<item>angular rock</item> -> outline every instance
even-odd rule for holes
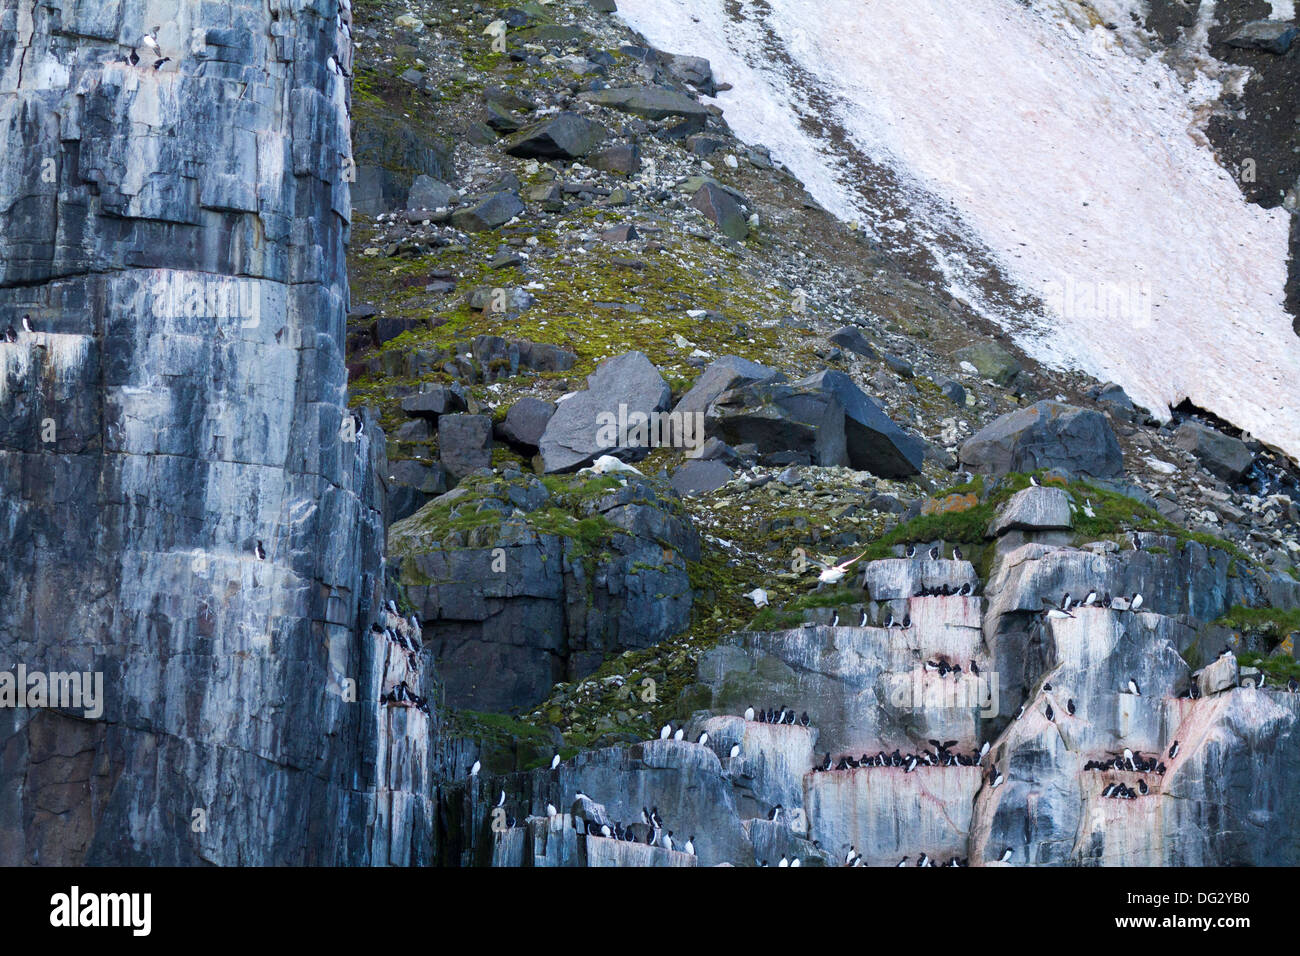
[[[431,385],[420,392],[405,398],[401,401],[401,408],[406,414],[432,418],[452,412],[464,411],[466,407],[463,393],[459,387],[451,387],[440,385]]]
[[[656,87],[624,87],[585,92],[580,95],[581,99],[606,107],[659,121],[674,116],[682,116],[697,127],[696,132],[703,129],[709,115],[708,110],[699,102],[683,94],[667,89]]]
[[[863,393],[846,374],[835,371],[822,371],[800,381],[795,385],[818,389],[835,396],[844,410],[847,462],[853,468],[888,478],[905,478],[919,473],[924,457],[924,444],[922,440],[905,432],[889,418],[876,402]]]
[[[742,207],[732,195],[721,187],[713,183],[705,183],[694,194],[690,205],[699,210],[727,236],[741,242],[748,236],[749,228],[747,217]]]
[[[1189,418],[1178,426],[1174,434],[1174,441],[1176,445],[1193,453],[1211,473],[1231,483],[1239,482],[1251,468],[1254,457],[1245,443]]]
[[[1096,477],[1117,477],[1123,473],[1122,453],[1110,424],[1100,413],[1050,401],[1040,401],[1034,405],[1003,415],[982,429],[960,447],[960,459],[971,471],[993,475],[1055,468]]]
[[[955,351],[954,356],[958,361],[968,362],[975,367],[981,376],[1003,386],[1010,384],[1021,371],[1021,365],[1008,351],[990,342],[981,342]]]
[[[505,418],[496,430],[499,437],[510,443],[537,449],[547,424],[554,413],[556,406],[552,403],[528,395],[516,401],[509,409]]]
[[[672,473],[670,484],[681,495],[706,494],[720,488],[733,478],[733,473],[730,468],[718,461],[710,460],[689,460]]]
[[[594,150],[611,135],[609,130],[600,124],[572,112],[565,112],[523,129],[506,140],[503,145],[504,151],[511,155],[526,158],[555,159],[577,159],[585,156]]]
[[[620,143],[596,150],[588,156],[586,162],[593,168],[604,171],[632,175],[641,169],[641,155],[639,147],[633,143]]]
[[[844,409],[835,395],[805,384],[790,384],[768,380],[731,389],[718,396],[710,405],[706,417],[706,427],[711,434],[732,445],[753,444],[769,463],[777,464],[792,461],[787,455],[803,456],[806,462],[822,466],[842,465],[847,461]]]
[[[636,434],[636,414],[650,422],[652,414],[667,409],[672,390],[643,352],[628,352],[605,361],[587,379],[588,388],[560,402],[539,443],[539,451],[545,472],[567,471],[590,464],[598,456],[607,454],[630,460],[641,458],[650,450],[649,436]],[[619,435],[620,421],[626,426],[625,434]],[[620,444],[620,438],[627,438],[626,444]]]
[[[1286,54],[1300,33],[1300,29],[1294,23],[1278,20],[1261,20],[1247,23],[1226,41],[1229,46],[1262,51],[1278,55]]]
[[[1196,678],[1199,690],[1203,697],[1208,697],[1237,687],[1240,682],[1240,674],[1239,663],[1235,654],[1220,655],[1202,670]]]
[[[440,465],[407,459],[389,463],[389,492],[390,520],[398,521],[412,514],[434,497],[446,492],[446,478]]]
[[[847,350],[868,358],[877,358],[878,354],[862,331],[854,326],[845,326],[828,335],[829,341]]]
[[[674,408],[674,412],[682,414],[700,412],[706,412],[715,399],[728,390],[753,382],[783,380],[783,374],[760,364],[732,355],[726,355],[712,362],[685,393]]]
[[[1072,525],[1069,496],[1061,488],[1042,486],[1032,486],[1019,491],[1009,499],[992,523],[987,533],[987,537],[996,537],[1010,530],[1039,531],[1070,529]]]
[[[452,214],[451,220],[454,226],[468,232],[483,231],[498,228],[526,211],[517,194],[510,192],[497,192],[481,199],[471,205],[459,208]]]
[[[419,210],[434,210],[451,206],[459,194],[453,187],[422,174],[416,177],[409,192],[406,205],[408,209]]]
[[[440,461],[449,478],[457,481],[479,469],[491,466],[492,426],[490,415],[446,414],[438,418],[438,445]]]

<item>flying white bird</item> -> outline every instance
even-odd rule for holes
[[[818,580],[820,584],[834,584],[843,579],[849,567],[865,556],[867,552],[865,551],[856,557],[837,565],[830,565],[814,559],[813,563],[822,568]]]

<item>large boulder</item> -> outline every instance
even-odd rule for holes
[[[906,478],[919,473],[924,459],[924,442],[918,437],[906,433],[888,417],[878,404],[859,389],[845,373],[830,370],[820,372],[802,380],[798,384],[820,389],[835,396],[844,409],[847,462],[853,468],[888,478]]]
[[[510,408],[501,424],[497,426],[496,433],[501,439],[510,443],[536,449],[556,407],[553,403],[530,396],[525,396],[516,401]]]
[[[742,386],[723,393],[710,405],[706,418],[707,432],[734,446],[752,443],[767,462],[777,464],[796,462],[825,466],[843,465],[846,461],[844,408],[835,396],[815,387],[796,383],[765,381]]]
[[[801,461],[820,466],[846,465],[885,477],[904,478],[918,473],[924,457],[924,443],[904,432],[842,372],[824,371],[790,384],[775,379],[756,382],[721,394],[713,402],[707,417],[711,432],[732,445],[751,443],[772,463]]]
[[[982,377],[1004,386],[1010,384],[1021,371],[1021,366],[1014,356],[996,344],[989,342],[981,342],[957,350],[954,356],[958,361],[968,363],[973,366]]]
[[[492,424],[490,416],[466,414],[447,414],[438,417],[438,442],[441,464],[450,478],[458,480],[481,468],[491,466]]]
[[[992,475],[1054,468],[1101,478],[1117,477],[1123,474],[1123,457],[1118,442],[1108,421],[1101,413],[1046,400],[999,417],[963,444],[959,452],[962,463],[972,471]]]
[[[503,147],[509,155],[527,158],[554,159],[575,159],[583,157],[594,150],[610,136],[610,131],[600,124],[571,112],[565,112],[520,130],[505,141]]]
[[[1254,456],[1244,442],[1224,434],[1197,421],[1190,419],[1183,422],[1174,433],[1174,443],[1193,454],[1213,474],[1229,482],[1239,482],[1252,467]]]
[[[624,87],[585,92],[580,97],[595,104],[655,120],[660,120],[675,116],[684,117],[697,132],[703,129],[709,116],[708,110],[704,105],[684,94],[668,89],[656,87]]]
[[[1280,20],[1251,21],[1225,41],[1231,46],[1246,49],[1257,50],[1279,55],[1285,54],[1300,34],[1300,30],[1294,23]]]
[[[630,352],[605,360],[587,379],[588,388],[561,401],[541,437],[539,449],[544,471],[548,473],[572,470],[589,464],[603,454],[633,460],[644,457],[652,447],[649,433],[636,427],[641,416],[652,425],[658,413],[668,408],[672,391],[648,358],[642,352]]]
[[[1011,530],[1039,531],[1068,529],[1073,525],[1069,498],[1062,488],[1031,486],[1013,495],[994,520],[988,531],[988,537],[994,537]]]
[[[467,232],[483,231],[498,228],[526,211],[523,203],[515,192],[501,191],[489,195],[470,205],[458,209],[452,215],[452,225]]]
[[[409,192],[406,205],[409,210],[435,210],[451,206],[458,197],[458,193],[454,188],[427,175],[419,174],[415,179]]]
[[[674,407],[674,413],[687,413],[706,412],[715,399],[728,390],[754,382],[784,380],[784,375],[778,371],[734,355],[724,355],[710,364],[699,376]]]
[[[695,191],[690,204],[717,226],[725,235],[734,240],[741,241],[748,237],[749,229],[748,221],[744,209],[733,195],[716,183],[706,182]]]

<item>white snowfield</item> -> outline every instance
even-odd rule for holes
[[[1289,216],[1246,203],[1232,175],[1216,161],[1202,130],[1220,86],[1240,82],[1205,54],[1180,77],[1143,44],[1127,10],[1143,8],[1142,0],[1093,0],[1092,9],[1121,29],[1107,31],[1072,0],[902,0],[740,0],[736,20],[726,14],[727,0],[618,0],[621,16],[658,48],[710,58],[717,78],[734,86],[716,99],[739,137],[767,145],[827,209],[896,245],[910,243],[929,250],[950,290],[1011,331],[1020,346],[1041,362],[1115,381],[1161,418],[1185,397],[1294,457],[1300,455],[1300,344],[1284,306]],[[888,211],[877,200],[883,190],[862,188],[860,167],[884,168],[897,186]],[[846,133],[861,167],[799,116],[817,116]],[[1028,307],[998,288],[998,275],[1032,298]],[[1213,12],[1213,1],[1202,4],[1202,35]],[[1275,16],[1295,15],[1290,2],[1274,4]]]

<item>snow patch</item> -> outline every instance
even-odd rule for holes
[[[1201,129],[1225,78],[1208,69],[1181,77],[1159,57],[1152,56],[1131,13],[1144,16],[1146,4],[1135,0],[1093,0],[1093,12],[1070,0],[1046,0],[1029,7],[1012,0],[769,0],[763,5],[712,0],[620,0],[620,14],[658,48],[709,57],[718,78],[734,86],[717,98],[734,130],[747,141],[765,143],[829,211],[880,236],[900,211],[876,209],[835,146],[806,121],[808,103],[837,125],[866,163],[887,168],[905,185],[907,239],[930,250],[952,288],[1012,332],[1023,349],[1042,362],[1121,383],[1133,399],[1163,418],[1184,397],[1294,455],[1300,455],[1300,417],[1294,413],[1293,384],[1300,380],[1300,345],[1283,306],[1289,221],[1285,212],[1246,204],[1231,173],[1219,166]],[[989,281],[992,270],[1041,302],[1041,308],[1025,308]]]

